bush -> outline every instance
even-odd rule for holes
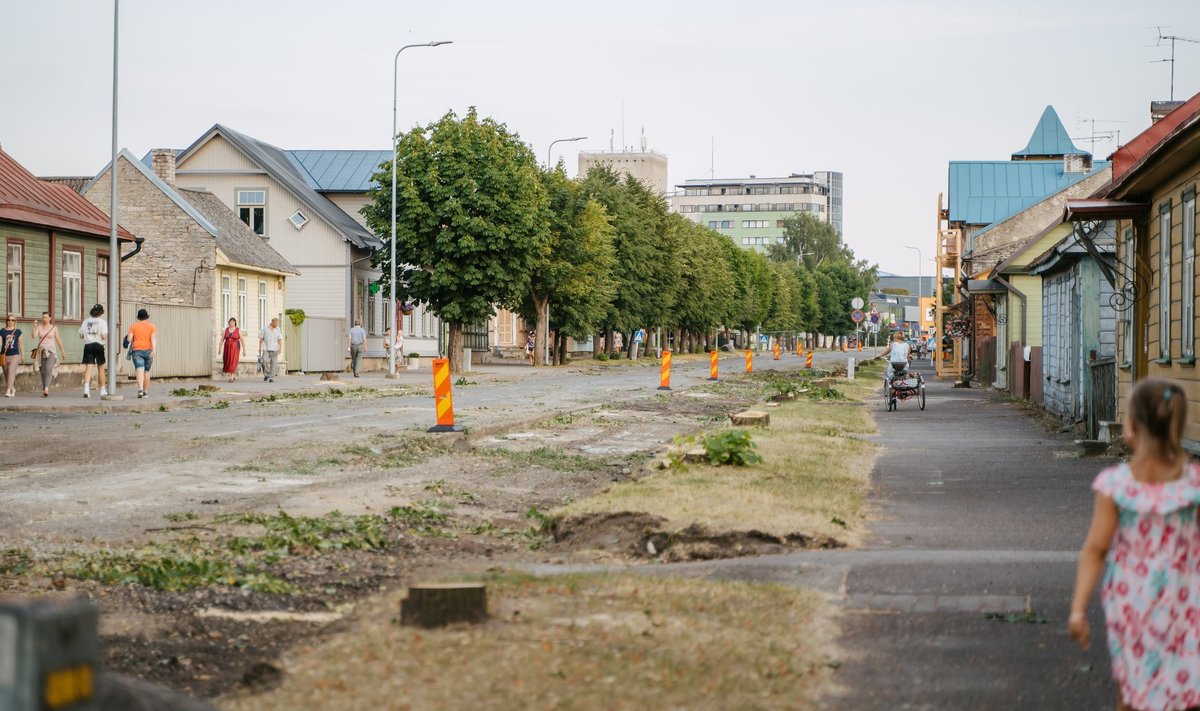
[[[751,435],[745,430],[735,429],[721,432],[705,437],[702,443],[709,461],[713,464],[718,465],[731,464],[735,466],[745,466],[763,462],[762,456],[753,451],[756,446],[751,440]]]
[[[600,352],[593,355],[595,360],[603,362],[610,360],[608,354],[604,352]]]

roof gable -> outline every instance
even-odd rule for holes
[[[223,126],[217,123],[199,139],[177,156],[177,164],[181,165],[196,151],[214,136],[219,135],[283,186],[299,201],[308,207],[347,241],[362,249],[377,249],[382,247],[382,241],[321,194],[310,183],[310,179],[283,150]]]
[[[111,224],[109,216],[86,200],[83,196],[65,185],[41,181],[5,152],[0,149],[0,220],[100,237],[109,237],[111,233]],[[134,235],[118,225],[118,238],[132,241]]]
[[[136,158],[126,149],[122,149],[118,156],[118,161],[122,158],[189,216],[193,220],[211,235],[217,236],[217,229],[173,188],[165,183],[158,175]],[[106,176],[111,166],[111,160],[80,192],[85,195],[96,183]]]
[[[1027,240],[1012,254],[995,268],[995,272],[1004,274],[1023,273],[1027,265],[1072,233],[1072,224],[1059,221],[1055,221],[1038,233]]]
[[[1035,128],[1025,149],[1011,155],[1014,161],[1042,158],[1060,158],[1065,155],[1086,153],[1074,145],[1061,121],[1053,107],[1048,105],[1045,109]]]
[[[294,274],[299,273],[288,261],[243,222],[218,198],[208,191],[180,188],[181,195],[216,226],[216,246],[230,261],[246,266],[263,268],[278,272]]]

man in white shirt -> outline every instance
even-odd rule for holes
[[[105,346],[108,335],[107,321],[102,317],[105,311],[101,304],[95,304],[89,312],[90,317],[82,322],[78,332],[83,341],[83,354],[82,361],[85,371],[83,385],[83,398],[90,398],[90,386],[92,375],[98,371],[98,381],[100,389],[100,397],[108,395],[106,388],[106,363]]]
[[[264,382],[273,382],[278,364],[278,358],[282,347],[283,337],[278,318],[273,318],[268,326],[264,326],[260,333],[260,354],[263,359]]]
[[[361,325],[361,321],[355,320],[353,327],[348,332],[349,349],[351,356],[351,364],[353,377],[359,378],[359,369],[365,345],[367,334],[365,330]]]

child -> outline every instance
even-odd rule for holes
[[[1122,437],[1134,453],[1128,462],[1103,470],[1094,480],[1095,506],[1091,527],[1081,552],[1068,626],[1070,636],[1086,651],[1091,639],[1085,610],[1104,566],[1101,593],[1113,674],[1121,689],[1117,708],[1147,711],[1190,708],[1200,704],[1200,528],[1196,518],[1200,499],[1200,467],[1188,460],[1180,444],[1187,412],[1186,395],[1179,385],[1159,377],[1141,381],[1130,394]]]

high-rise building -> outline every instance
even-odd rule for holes
[[[840,235],[842,228],[842,173],[825,171],[808,174],[793,174],[787,177],[771,178],[693,179],[685,181],[672,196],[672,209],[699,224],[707,226],[729,236],[735,244],[764,252],[767,244],[782,243],[784,219],[806,211],[835,226]]]
[[[637,179],[659,195],[666,196],[668,183],[667,172],[667,157],[661,153],[644,149],[638,152],[626,151],[619,152],[609,151],[581,151],[578,156],[578,174],[584,177],[592,166],[607,165],[618,174],[627,174]]]

